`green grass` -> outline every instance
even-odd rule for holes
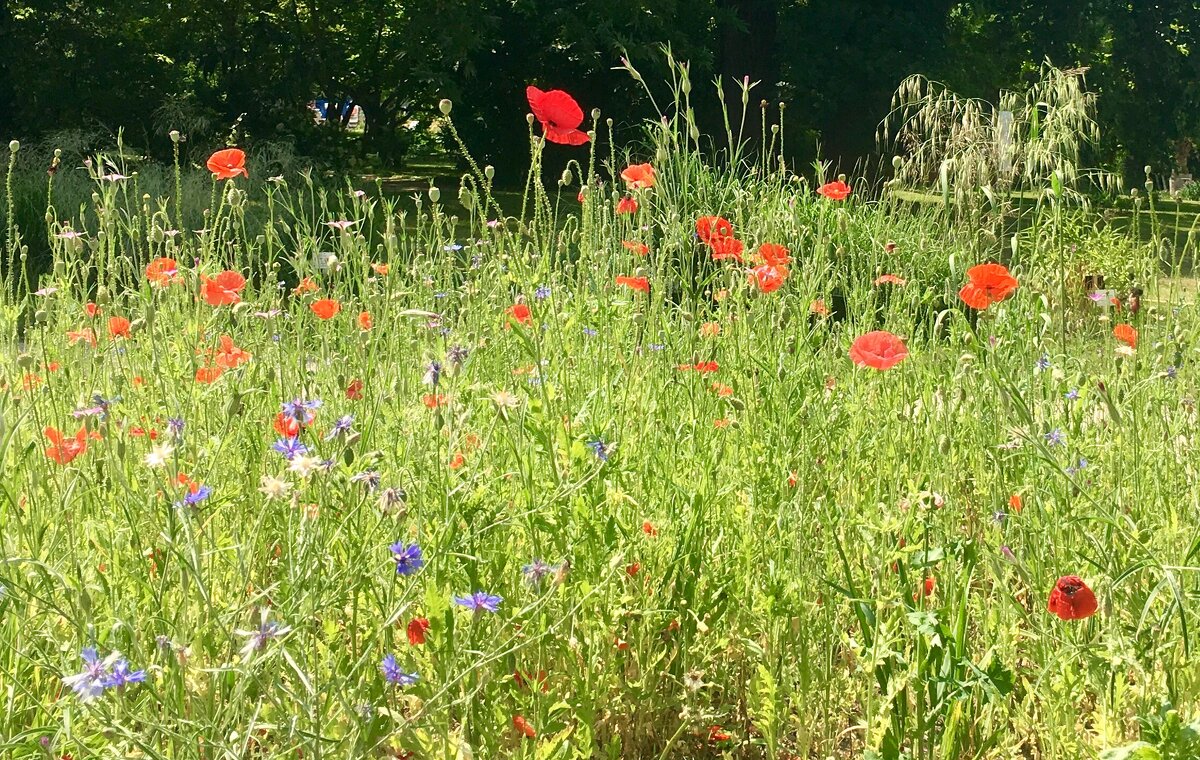
[[[0,396],[0,753],[7,757],[281,758],[436,757],[1086,758],[1139,737],[1133,716],[1152,716],[1167,700],[1189,717],[1196,712],[1197,531],[1194,283],[1180,288],[1178,261],[1187,256],[1047,201],[1009,239],[1002,222],[963,223],[934,207],[857,197],[829,202],[795,175],[703,160],[672,126],[650,133],[658,180],[633,215],[617,215],[607,189],[575,203],[580,180],[594,188],[603,166],[589,147],[561,197],[540,183],[500,203],[480,175],[453,228],[446,209],[457,186],[404,211],[391,193],[323,189],[293,172],[276,184],[223,183],[189,195],[183,213],[204,220],[204,235],[178,223],[170,184],[145,206],[135,180],[95,183],[96,201],[50,214],[51,263],[8,278],[0,306],[4,391]],[[750,285],[746,263],[716,261],[694,235],[697,216],[726,216],[751,253],[764,241],[787,245],[794,260],[782,289],[766,294]],[[63,685],[86,646],[123,655],[146,679],[85,703]],[[1004,260],[1021,282],[1013,296],[977,314],[956,298],[971,265]],[[854,366],[847,353],[855,337],[880,328],[904,337],[910,356],[886,373]],[[1050,591],[1060,576],[1081,575],[1100,601],[1094,617],[1065,622],[1046,610]],[[297,399],[323,402],[297,435],[314,460],[273,451],[282,405]],[[250,278],[236,305],[210,306],[202,282],[229,268]],[[45,427],[87,435],[87,450],[63,464],[48,457]],[[1120,313],[1086,299],[1082,277],[1102,273],[1126,304]],[[223,337],[252,356],[205,383]],[[503,596],[496,613],[466,611],[451,598],[479,590]],[[178,262],[179,278],[164,287],[146,281],[145,265],[164,255]],[[389,546],[419,544],[425,565],[401,576]],[[379,667],[388,653],[418,682],[390,686]],[[266,613],[287,632],[243,650]],[[1141,331],[1132,353],[1111,336],[1118,320]],[[425,643],[413,646],[405,633],[414,618],[429,620]],[[341,312],[324,321],[311,308],[317,299],[337,299]],[[616,285],[617,276],[647,276],[649,294]],[[553,569],[533,583],[521,569],[538,559]],[[1128,286],[1145,288],[1140,311],[1129,313]],[[111,317],[131,320],[128,337],[109,335]],[[56,237],[69,216],[81,242]],[[882,273],[905,278],[905,286],[873,284]],[[528,325],[510,316],[516,303],[530,307]],[[628,239],[650,247],[642,259],[621,244]],[[183,503],[202,483],[208,498]],[[344,234],[324,223],[355,221]],[[294,292],[303,276],[318,290]]]

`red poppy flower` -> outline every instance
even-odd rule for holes
[[[790,263],[790,250],[781,245],[770,243],[763,243],[759,247],[757,252],[764,264],[775,266],[785,266]]]
[[[1019,494],[1015,493],[1010,496],[1008,503],[1011,510],[1017,513],[1020,513],[1023,507],[1022,497]]]
[[[635,562],[630,564],[626,566],[626,572],[628,576],[633,577],[637,575],[640,570],[640,563]]]
[[[1012,294],[1018,287],[1018,282],[1003,265],[992,263],[973,266],[966,272],[970,281],[960,290],[959,297],[968,307],[978,310],[985,310],[992,304],[1002,301]]]
[[[765,264],[751,269],[749,275],[750,283],[764,293],[770,293],[779,289],[783,284],[789,273],[786,267]]]
[[[347,399],[354,400],[360,400],[363,396],[364,383],[358,379],[352,379],[347,386],[345,392]]]
[[[719,364],[715,361],[707,361],[703,362],[700,362],[693,365],[692,369],[703,374],[707,374],[717,372],[719,369]]]
[[[727,220],[719,216],[704,216],[697,219],[696,224],[696,233],[700,240],[708,244],[713,238],[720,237],[732,237],[734,233],[733,225]]]
[[[371,268],[377,275],[384,276],[388,275],[390,268],[388,263],[372,263]]]
[[[373,327],[373,319],[369,311],[363,310],[357,317],[357,323],[361,331],[370,331]]]
[[[827,316],[829,313],[828,307],[823,299],[815,299],[810,305],[809,309],[810,313],[820,316]]]
[[[851,188],[843,181],[837,180],[821,185],[816,191],[821,195],[834,201],[841,201],[848,197],[851,193]]]
[[[302,295],[311,292],[316,292],[319,288],[317,284],[311,278],[306,276],[301,279],[296,287],[292,291],[294,295]]]
[[[1048,610],[1064,620],[1073,620],[1089,618],[1097,611],[1097,600],[1092,590],[1077,576],[1072,575],[1059,578],[1048,599]]]
[[[248,173],[245,167],[246,156],[242,150],[235,148],[230,148],[215,152],[207,161],[207,169],[219,179],[228,180],[240,175],[248,177]]]
[[[653,166],[649,163],[631,165],[621,172],[621,177],[627,184],[630,189],[646,189],[651,188],[655,185],[656,179],[656,174]]]
[[[880,371],[887,370],[897,365],[907,357],[908,351],[901,339],[892,333],[885,331],[874,331],[864,334],[855,340],[850,350],[850,357],[855,364],[859,366],[870,367]]]
[[[514,715],[512,719],[513,725],[516,730],[527,738],[532,739],[536,737],[537,733],[531,724],[521,715]]]
[[[622,245],[628,250],[639,256],[644,256],[648,254],[649,249],[647,245],[643,243],[635,241],[622,241]]]
[[[460,451],[455,451],[452,455],[449,464],[450,469],[455,470],[461,469],[466,463],[465,455]]]
[[[410,645],[415,646],[426,644],[426,634],[430,627],[430,623],[428,619],[417,617],[411,620],[408,624],[406,630],[407,635]]]
[[[590,139],[586,133],[578,129],[584,118],[583,111],[573,97],[561,90],[543,91],[531,84],[526,91],[528,102],[535,117],[542,125],[545,139],[551,142],[567,145],[582,145]]]
[[[642,529],[644,533],[650,536],[654,537],[658,536],[658,531],[650,521],[648,520],[643,522]]]
[[[79,330],[68,331],[67,336],[69,344],[73,345],[81,342],[86,343],[93,348],[97,346],[97,340],[94,331],[90,328],[83,328]]]
[[[720,398],[727,398],[733,395],[734,391],[732,387],[719,383],[714,382],[711,386],[712,391]]]
[[[50,442],[50,446],[46,447],[45,453],[48,458],[59,464],[66,465],[87,450],[87,433],[86,428],[81,427],[72,438],[65,437],[63,433],[52,427],[46,427],[43,432],[45,436]]]
[[[425,394],[422,398],[422,403],[426,408],[433,409],[446,405],[447,401],[447,397],[443,394]]]
[[[531,311],[528,305],[522,303],[518,303],[511,306],[506,310],[506,314],[520,324],[530,324],[532,320]]]
[[[1118,324],[1113,329],[1113,336],[1118,340],[1126,344],[1132,348],[1136,348],[1138,340],[1138,332],[1132,325],[1126,324]]]
[[[126,317],[115,316],[108,319],[108,332],[112,338],[125,338],[127,339],[131,337],[131,323]]]
[[[252,358],[251,354],[236,346],[229,335],[221,335],[219,339],[220,347],[214,357],[214,365],[226,369],[233,369],[248,361]]]
[[[175,260],[167,257],[160,257],[148,263],[145,269],[145,276],[152,284],[161,287],[165,287],[178,280],[178,268]]]
[[[285,414],[281,412],[276,415],[273,425],[274,430],[281,436],[294,438],[299,436],[301,431],[300,424],[293,416]]]
[[[195,382],[202,384],[208,384],[213,382],[220,377],[224,370],[218,366],[213,365],[211,366],[204,366],[197,369],[195,375]]]
[[[884,274],[873,280],[873,285],[877,287],[883,284],[890,284],[898,286],[903,286],[907,284],[905,279],[893,274]]]
[[[619,201],[616,207],[616,214],[629,214],[636,213],[639,207],[639,205],[633,197],[629,196],[624,196]]]
[[[337,300],[333,299],[320,299],[310,305],[311,310],[320,320],[327,320],[332,318],[340,312],[341,306]]]
[[[514,681],[519,688],[530,688],[535,681],[540,687],[540,690],[544,693],[548,691],[547,674],[545,670],[523,673],[519,670],[515,670],[513,674]]]
[[[633,290],[642,292],[649,293],[650,289],[648,278],[637,276],[622,276],[616,276],[616,284],[625,286]]]
[[[202,291],[204,299],[210,306],[234,305],[240,302],[240,291],[245,287],[246,281],[244,277],[236,271],[227,270],[219,273],[212,279],[202,276]]]
[[[711,238],[707,243],[712,251],[712,260],[719,260],[732,259],[741,262],[743,259],[744,246],[743,242],[733,237],[725,237],[717,236]]]
[[[95,318],[99,315],[100,311],[99,307],[93,302],[89,302],[84,306],[85,314],[90,318]]]
[[[722,726],[718,725],[711,725],[708,730],[708,738],[710,742],[716,743],[728,741],[732,738],[730,734],[724,730]]]

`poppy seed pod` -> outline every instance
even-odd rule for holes
[[[894,156],[892,159],[892,165],[894,170],[899,171],[903,164],[903,159],[899,156]]]
[[[495,168],[491,165],[485,166],[483,171],[486,178],[489,181],[493,179],[495,174]]]
[[[428,196],[432,203],[436,203],[440,201],[441,194],[439,188],[435,186],[431,186],[428,191]]]
[[[449,116],[452,110],[453,104],[451,100],[445,98],[440,100],[438,106],[441,113],[446,116]]]
[[[593,108],[591,111],[591,117],[593,121],[598,121],[601,115],[601,110],[598,108]]]
[[[169,133],[169,137],[172,143],[177,144],[180,142],[180,138],[181,136],[179,130],[171,130]]]
[[[535,118],[534,114],[528,113],[526,117],[526,120],[529,126],[531,126],[534,124]]]
[[[1150,165],[1146,165],[1145,167],[1144,165],[1144,171],[1145,175],[1149,178],[1152,174],[1152,168]]]
[[[15,154],[19,151],[20,145],[19,141],[15,140],[11,140],[9,146],[10,152]]]
[[[96,303],[100,305],[106,305],[110,303],[111,298],[108,289],[102,286],[97,289],[96,298]]]
[[[606,119],[606,126],[611,129],[614,125],[614,121],[611,117]]]
[[[39,309],[35,311],[34,317],[36,322],[40,324],[44,324],[48,322],[49,316],[47,311],[43,309]]]

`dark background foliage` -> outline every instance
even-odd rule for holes
[[[718,75],[732,97],[736,78],[760,81],[753,98],[787,102],[792,154],[803,160],[820,153],[847,166],[875,150],[875,130],[900,79],[920,72],[966,95],[994,100],[1000,88],[1022,88],[1047,58],[1059,67],[1088,66],[1088,84],[1098,94],[1102,141],[1094,161],[1138,176],[1143,163],[1164,171],[1190,159],[1188,145],[1200,136],[1200,0],[673,0],[82,0],[0,0],[0,134],[29,139],[71,129],[110,136],[123,127],[127,143],[158,154],[169,149],[164,132],[179,128],[202,147],[219,144],[241,114],[241,139],[284,139],[309,156],[391,169],[428,147],[438,99],[451,97],[462,136],[481,158],[500,167],[517,167],[526,155],[525,85],[568,89],[587,110],[597,106],[629,135],[652,113],[641,87],[615,65],[627,53],[652,84],[666,76],[660,45],[670,43],[677,58],[691,61],[693,84],[702,93]],[[315,126],[306,104],[316,97],[359,103],[368,115],[366,133],[350,134],[340,122]],[[714,97],[700,114],[703,128],[719,125]]]

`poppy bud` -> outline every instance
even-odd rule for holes
[[[903,160],[899,155],[892,157],[892,165],[894,170],[899,171],[903,164]]]
[[[107,288],[102,286],[97,289],[96,298],[96,304],[105,305],[109,304],[111,300],[109,292]]]
[[[180,138],[181,136],[179,130],[171,130],[169,133],[169,137],[172,143],[177,144],[180,142]]]
[[[35,359],[31,354],[25,353],[20,353],[17,358],[17,365],[23,369],[27,369],[35,364]]]
[[[611,129],[614,125],[614,121],[611,117],[606,119],[606,126]]]
[[[433,203],[439,203],[441,193],[439,188],[435,186],[431,186],[428,191],[428,196]]]
[[[451,99],[440,99],[438,106],[440,111],[444,116],[449,116],[452,110],[453,105]]]
[[[526,120],[529,126],[532,126],[535,120],[535,116],[531,113],[527,113]]]
[[[43,309],[39,309],[35,311],[34,317],[36,322],[40,324],[44,324],[48,322],[48,312]]]
[[[1148,179],[1144,184],[1146,190],[1148,194],[1153,192],[1154,184],[1152,180]]]
[[[164,235],[162,229],[156,226],[151,229],[150,234],[150,238],[152,242],[157,243],[161,243],[164,239]]]
[[[1144,165],[1144,172],[1147,178],[1149,178],[1152,174],[1152,168],[1150,165],[1146,165],[1145,167]]]
[[[130,324],[130,331],[135,333],[141,330],[145,325],[145,318],[138,318],[133,320]]]
[[[67,273],[67,270],[65,262],[61,261],[55,261],[54,266],[54,274],[58,277],[65,277]]]
[[[491,165],[485,166],[483,171],[485,176],[489,181],[493,179],[495,174],[495,168]]]
[[[593,108],[591,112],[591,117],[593,121],[598,121],[602,111],[598,108]]]
[[[684,94],[689,95],[692,88],[691,85],[690,80],[687,76],[684,76],[682,81],[681,88]]]
[[[1131,197],[1135,198],[1136,199],[1138,197],[1139,193],[1137,188],[1132,188],[1130,191]]]
[[[778,124],[773,124],[772,123],[771,128],[772,135],[774,135],[778,134],[780,128]]]
[[[19,257],[21,262],[26,262],[28,259],[28,246],[22,246],[20,257]]]
[[[18,152],[20,147],[20,143],[16,140],[11,140],[9,146],[10,152],[14,154]]]
[[[561,184],[566,185],[570,185],[573,181],[573,174],[569,167],[563,170],[561,177]]]

